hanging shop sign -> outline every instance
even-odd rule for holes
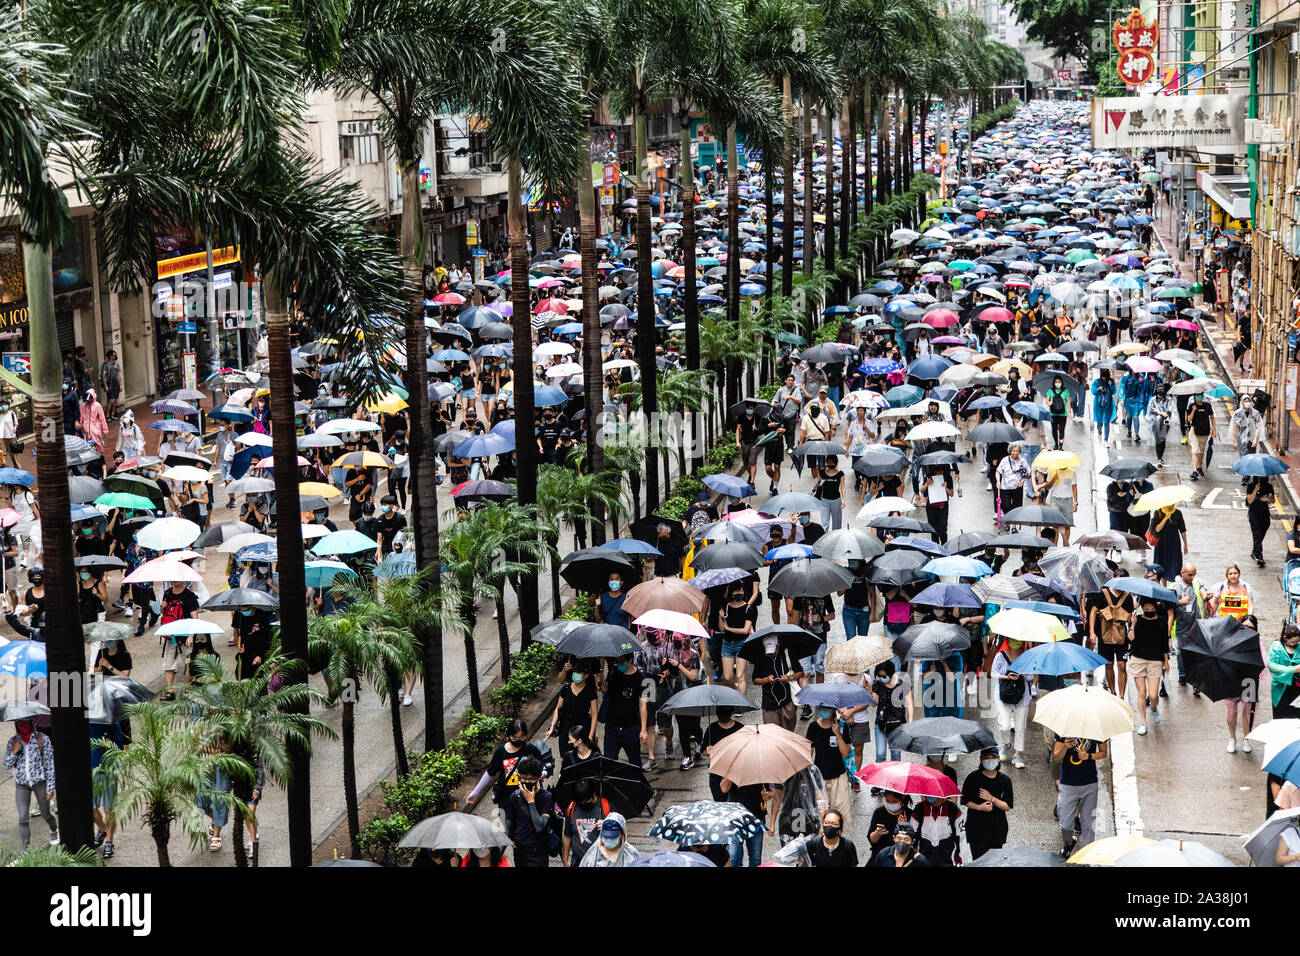
[[[1117,71],[1122,82],[1131,87],[1138,87],[1147,82],[1154,75],[1156,67],[1155,58],[1159,35],[1158,27],[1155,21],[1146,21],[1140,11],[1134,7],[1127,17],[1116,22],[1112,28],[1112,37],[1118,54]]]
[[[157,261],[157,275],[159,279],[205,270],[207,266],[207,252],[199,252]],[[240,261],[239,246],[226,246],[212,250],[214,267],[236,264]]]
[[[1094,149],[1135,148],[1196,148],[1240,145],[1244,140],[1244,117],[1247,97],[1243,94],[1225,95],[1166,96],[1160,95],[1093,99],[1092,144]]]

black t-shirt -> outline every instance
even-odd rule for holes
[[[407,525],[407,519],[398,512],[394,511],[387,514],[381,514],[378,518],[376,523],[382,552],[386,554],[392,549],[393,541],[397,533]]]
[[[701,746],[705,748],[715,745],[735,733],[739,732],[743,726],[739,721],[733,721],[732,727],[724,728],[715,720],[704,732]],[[717,802],[727,802],[729,797],[720,790],[721,775],[710,773],[709,778],[710,789],[713,800]]]
[[[919,822],[913,814],[904,808],[897,816],[891,813],[882,805],[876,808],[869,822],[867,829],[868,834],[873,833],[878,826],[884,826],[888,832],[880,842],[870,845],[875,849],[892,846],[893,842],[893,832],[898,823],[906,821],[919,826]]]
[[[762,655],[754,665],[753,674],[754,679],[785,675],[796,670],[789,664],[787,651],[781,647],[775,655]],[[762,685],[762,698],[761,705],[763,710],[776,710],[793,701],[789,682],[777,682]]]
[[[755,416],[742,415],[739,420],[739,428],[741,439],[741,444],[746,445],[752,445],[759,435],[762,427],[756,411]]]
[[[676,575],[681,571],[682,557],[685,549],[678,539],[670,537],[666,540],[656,540],[655,547],[662,553],[655,557],[654,566],[656,576],[669,577]]]
[[[590,723],[590,705],[597,697],[597,692],[593,681],[588,677],[579,685],[575,685],[570,681],[569,686],[560,693],[560,709],[558,725],[564,727],[580,723],[585,725]],[[588,726],[588,734],[595,728]]]
[[[503,805],[506,798],[519,787],[518,778],[514,770],[517,761],[524,756],[537,753],[534,747],[526,746],[514,754],[508,753],[504,743],[497,746],[492,755],[486,770],[488,774],[496,776],[493,791],[494,801],[499,805]]]
[[[853,842],[842,836],[834,850],[828,849],[822,839],[813,840],[806,844],[813,867],[828,867],[855,868],[859,865],[857,851]]]
[[[541,443],[543,452],[548,456],[552,454],[563,430],[557,422],[542,422],[537,428],[537,436]]]
[[[199,609],[200,602],[197,597],[190,589],[186,588],[177,594],[169,587],[163,594],[161,601],[162,610],[160,622],[164,624],[187,617]]]
[[[1158,611],[1154,617],[1149,619],[1141,614],[1135,616],[1130,645],[1130,657],[1151,661],[1163,659],[1169,648],[1169,636],[1166,613]]]
[[[869,607],[871,585],[867,582],[865,578],[855,577],[852,585],[846,591],[844,595],[844,606],[859,609],[865,609]]]
[[[765,807],[762,796],[763,784],[752,784],[743,786],[733,786],[726,796],[728,802],[734,802],[739,803],[756,816],[760,822],[765,822]]]
[[[133,664],[131,655],[127,649],[124,641],[118,641],[112,653],[103,648],[100,649],[94,662],[94,667],[97,669],[101,660],[105,661],[112,667],[118,670],[127,671],[131,670]]]
[[[1213,420],[1213,411],[1208,402],[1192,402],[1189,416],[1193,432],[1199,436],[1208,436],[1211,432],[1211,424]]]
[[[876,853],[869,865],[873,867],[898,867],[898,862],[895,854],[893,844],[883,848]],[[910,862],[905,863],[905,867],[929,867],[930,863],[923,854],[918,851],[913,853]]]
[[[804,537],[803,543],[811,547],[825,534],[825,528],[819,524],[811,521],[808,525],[802,525]]]
[[[640,707],[639,702],[643,695],[642,684],[648,678],[638,670],[632,670],[625,674],[612,668],[606,679],[606,721],[608,725],[621,726],[640,726]]]
[[[1072,746],[1067,752],[1061,763],[1059,780],[1062,785],[1071,786],[1081,786],[1098,783],[1099,778],[1096,761],[1091,759],[1080,758]],[[1095,753],[1098,747],[1097,741],[1084,741],[1084,750],[1088,753]],[[1057,734],[1054,739],[1059,742],[1064,739]]]
[[[1006,812],[995,807],[990,811],[968,810],[966,814],[966,830],[968,841],[972,844],[991,847],[999,847],[1005,843],[1009,830]],[[1006,804],[1014,809],[1013,787],[1011,779],[1004,773],[999,772],[991,779],[981,770],[976,770],[967,777],[962,787],[961,802],[964,806],[973,803],[983,803],[978,791],[984,789]]]
[[[758,615],[757,606],[746,603],[738,607],[729,603],[722,608],[725,613],[725,623],[730,627],[743,630],[746,620],[756,625]],[[745,640],[741,635],[731,631],[721,631],[724,640],[732,641]]]
[[[814,719],[808,727],[804,736],[813,743],[814,763],[821,772],[824,779],[829,780],[837,778],[847,772],[838,744],[839,735],[835,726],[824,728]]]
[[[588,806],[576,803],[565,809],[566,817],[564,827],[566,835],[570,838],[570,866],[577,866],[585,853],[599,838],[601,825],[606,814],[603,812],[605,803],[598,798]]]

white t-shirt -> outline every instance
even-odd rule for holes
[[[16,438],[17,415],[12,411],[8,411],[0,415],[0,438],[11,439]]]
[[[29,521],[35,518],[31,505],[35,502],[35,497],[30,491],[17,491],[12,496],[11,503],[14,510],[18,512],[23,521]]]
[[[1294,854],[1300,851],[1300,830],[1293,826],[1284,830],[1280,835],[1280,839],[1286,843],[1287,853]],[[1285,865],[1288,867],[1300,867],[1300,859]]]

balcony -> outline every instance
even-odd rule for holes
[[[476,199],[481,199],[505,193],[508,189],[508,174],[500,164],[489,164],[485,166],[474,167],[462,172],[448,172],[440,178],[441,191],[448,195]]]

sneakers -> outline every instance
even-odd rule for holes
[[[1232,754],[1236,754],[1236,747],[1235,738],[1229,738],[1227,745],[1227,753]]]
[[[125,611],[126,607],[125,603],[121,600],[117,600],[112,603],[112,607],[120,611]]]
[[[1160,468],[1164,466],[1164,462],[1163,458],[1157,460],[1157,467]]]
[[[1243,739],[1241,746],[1241,750],[1243,753],[1248,754],[1252,752],[1252,748],[1250,743],[1248,739]]]
[[[1068,860],[1077,842],[1076,840],[1072,840],[1067,844],[1065,844],[1060,852],[1060,856],[1062,860]]]
[[[655,769],[655,760],[652,758],[646,758],[641,765],[641,769],[645,772],[649,772]]]
[[[999,759],[1001,762],[1005,762],[1009,759],[1007,747],[999,747]]]
[[[1024,769],[1026,765],[1021,753],[1017,753],[1013,756],[1012,763],[1013,767],[1017,769]]]
[[[812,707],[809,705],[803,705],[800,710],[799,715],[799,720],[810,720],[812,716]]]
[[[769,493],[774,495],[778,492],[777,486],[775,482],[771,482],[770,485]]]
[[[1157,725],[1160,724],[1162,718],[1158,708],[1151,708],[1151,714],[1152,722]]]
[[[680,770],[687,771],[693,768],[695,764],[695,761],[693,755],[687,754],[680,763]]]
[[[52,846],[60,844],[60,835],[57,829],[52,831],[50,836],[49,843]]]
[[[1188,477],[1190,481],[1197,481],[1200,479],[1200,475],[1199,471],[1194,471],[1190,473]]]
[[[1180,440],[1180,444],[1184,445],[1188,444],[1188,439],[1186,435],[1182,436]]]
[[[97,831],[94,840],[94,846],[97,848],[103,844],[106,838],[106,832],[101,830],[102,831]]]
[[[103,845],[102,855],[104,859],[109,859],[113,857],[114,853],[114,844],[110,841],[106,841]]]
[[[1138,725],[1137,732],[1138,735],[1146,735],[1148,731],[1147,724],[1143,723]]]
[[[408,707],[412,705],[412,696],[408,693],[403,695],[402,702],[402,706],[406,706]]]

